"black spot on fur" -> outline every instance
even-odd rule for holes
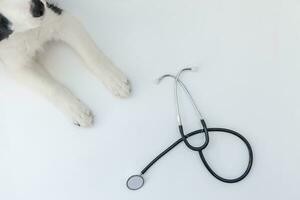
[[[43,3],[39,0],[32,0],[30,11],[31,9],[31,12],[32,16],[37,18],[43,16],[45,12],[45,7]]]
[[[51,3],[47,2],[47,7],[57,14],[60,15],[61,15],[63,11],[64,10],[55,5]]]
[[[8,38],[13,32],[10,27],[11,23],[7,18],[0,13],[0,41],[2,41],[4,39]]]

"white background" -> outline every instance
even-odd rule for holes
[[[120,100],[112,97],[98,81],[86,71],[82,62],[72,50],[60,44],[52,44],[43,58],[44,63],[54,76],[63,82],[92,109],[96,117],[94,128],[82,129],[76,127],[56,109],[42,98],[17,85],[5,73],[1,66],[0,73],[0,200],[90,200],[107,199],[111,200],[218,199],[244,200],[261,199],[299,199],[300,168],[300,106],[300,78],[300,2],[296,0],[150,0],[61,0],[59,5],[79,16],[99,46],[129,77],[133,86],[133,94],[128,100]],[[199,73],[187,73],[183,78],[191,89],[210,127],[221,126],[239,131],[248,138],[253,146],[255,157],[253,168],[250,174],[243,182],[231,185],[218,182],[206,171],[197,154],[188,150],[182,144],[150,170],[145,177],[147,181],[143,189],[136,192],[128,191],[125,186],[126,178],[130,175],[137,173],[155,156],[179,136],[177,131],[173,95],[173,82],[167,80],[159,86],[153,85],[153,80],[164,73],[175,73],[183,66],[200,66]],[[241,143],[229,136],[212,136],[212,141],[205,153],[216,170],[226,177],[233,177],[243,171],[247,161],[247,153]],[[185,106],[184,120],[187,130],[198,129],[198,124],[189,106]]]

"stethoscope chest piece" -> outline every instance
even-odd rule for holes
[[[144,181],[145,182],[143,177],[141,176],[143,175],[134,175],[130,177],[129,177],[126,183],[127,188],[131,190],[137,190],[141,189],[144,185]]]

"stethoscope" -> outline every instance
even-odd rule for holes
[[[145,181],[143,176],[155,163],[169,152],[178,145],[183,142],[190,150],[198,152],[201,160],[206,168],[210,173],[213,176],[220,181],[227,183],[235,183],[240,181],[244,179],[249,173],[251,169],[253,162],[253,152],[250,144],[244,136],[235,131],[229,129],[221,128],[207,128],[206,122],[194,100],[191,94],[184,83],[180,79],[183,72],[188,71],[192,71],[194,68],[185,68],[179,72],[176,76],[168,74],[163,76],[158,79],[158,84],[164,79],[168,77],[175,79],[174,85],[175,83],[175,96],[177,116],[178,123],[178,127],[181,138],[175,142],[155,158],[141,171],[139,175],[134,175],[128,178],[126,184],[128,189],[133,190],[137,190],[141,189],[144,185]],[[210,140],[209,134],[213,132],[216,133],[218,132],[227,133],[237,137],[246,145],[248,151],[249,157],[248,166],[243,174],[236,178],[230,179],[224,178],[218,175],[210,166],[206,160],[203,151],[208,145]],[[183,89],[184,93],[188,96],[194,108],[199,116],[202,127],[202,129],[194,131],[188,134],[185,134],[183,126],[182,121],[179,103],[178,92],[178,88],[179,86]],[[187,139],[197,134],[201,134],[204,133],[205,138],[205,142],[200,146],[195,146],[191,144]]]

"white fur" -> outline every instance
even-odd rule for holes
[[[41,50],[46,42],[54,40],[63,41],[75,49],[85,62],[89,70],[115,95],[119,97],[127,97],[130,93],[130,86],[127,78],[97,47],[83,27],[80,22],[64,10],[62,14],[58,15],[46,7],[46,11],[45,16],[36,19],[31,16],[27,7],[30,2],[29,0],[0,0],[0,12],[10,20],[12,21],[14,32],[8,39],[5,39],[0,42],[0,57],[10,74],[19,82],[38,92],[45,97],[60,109],[67,115],[70,116],[75,124],[84,127],[92,126],[93,116],[89,108],[85,105],[65,87],[50,76],[44,67],[36,61],[37,52]]]

